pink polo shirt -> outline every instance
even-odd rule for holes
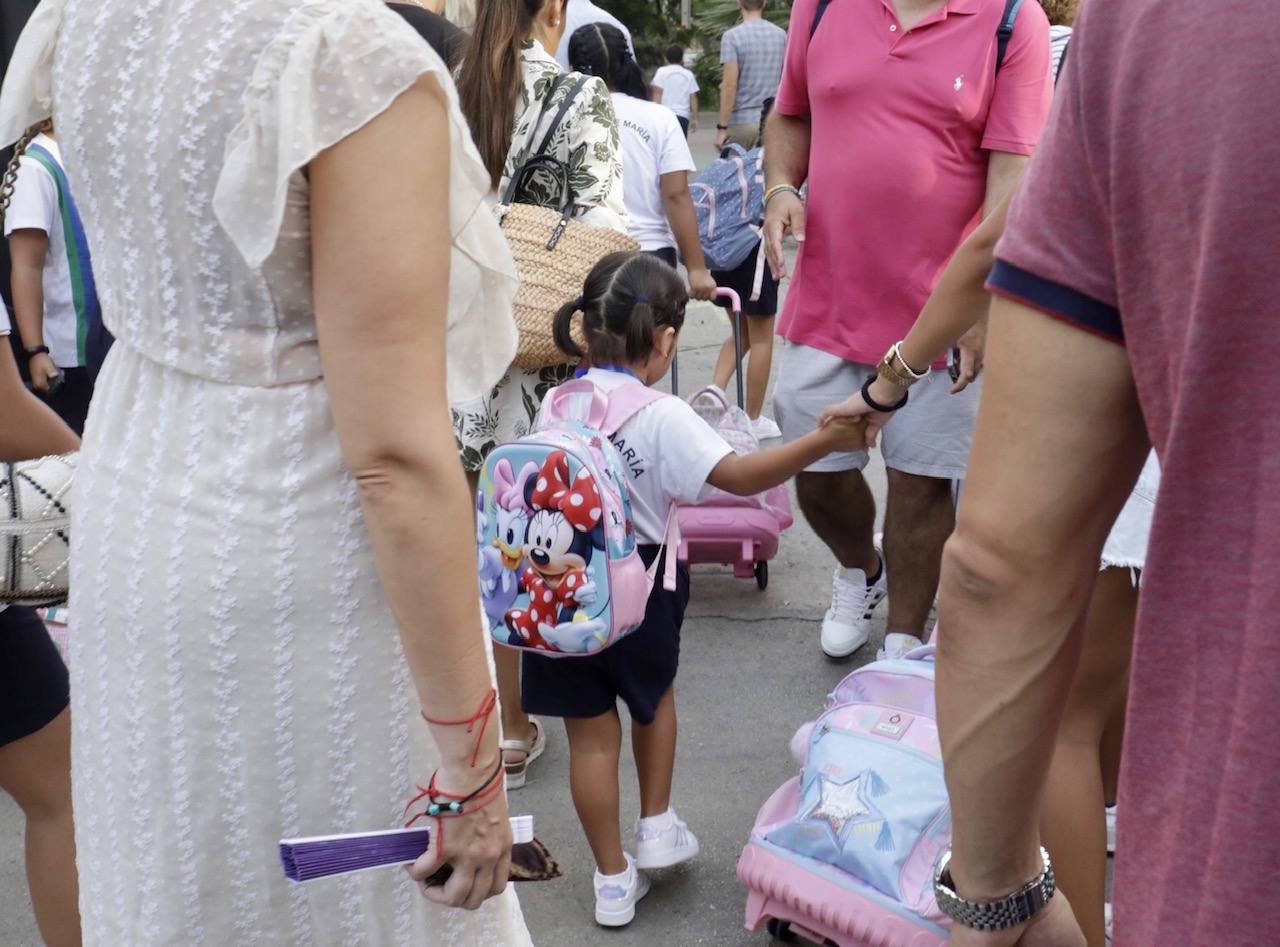
[[[988,150],[1030,155],[1047,116],[1052,94],[1048,22],[1038,3],[1028,0],[1021,6],[1000,73],[995,73],[996,35],[1005,0],[953,0],[910,30],[902,30],[890,0],[839,0],[830,4],[810,42],[810,28],[818,0],[796,0],[783,75],[775,106],[781,114],[812,118],[806,232],[778,330],[785,338],[854,361],[873,365],[910,328],[959,242],[980,216],[986,190]]]

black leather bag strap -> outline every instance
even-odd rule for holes
[[[997,31],[997,52],[995,64],[995,73],[999,72],[1005,60],[1008,45],[1013,33],[1015,23],[1023,0],[1006,0],[1004,10]]]
[[[831,0],[818,0],[818,2],[812,22],[810,30],[810,40],[811,42]]]
[[[584,75],[579,75],[570,86],[557,112],[533,156],[540,156],[544,154],[558,128],[563,121],[570,108],[585,85],[591,77]],[[553,87],[552,94],[560,80],[561,76]],[[548,101],[552,98],[553,94],[548,95]]]

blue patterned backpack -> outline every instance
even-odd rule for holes
[[[761,243],[764,212],[764,187],[763,148],[756,148],[748,151],[736,144],[730,144],[721,156],[701,171],[690,186],[698,224],[700,241],[709,266],[715,270],[732,270],[741,264]]]

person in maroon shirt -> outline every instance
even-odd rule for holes
[[[1280,136],[1260,105],[1280,91],[1280,22],[1266,6],[1238,2],[1209,6],[1187,0],[1131,0],[1084,5],[1049,127],[1014,204],[988,285],[993,293],[985,389],[958,526],[944,555],[938,671],[939,726],[955,825],[948,880],[959,897],[978,903],[1000,901],[1042,873],[1037,823],[1053,739],[1079,652],[1084,611],[1104,539],[1153,444],[1163,470],[1143,582],[1121,777],[1119,841],[1114,886],[1116,945],[1256,945],[1280,943],[1280,904],[1273,875],[1280,864],[1280,731],[1271,720],[1280,674],[1280,416],[1266,404],[1280,348],[1273,313],[1280,290]],[[1067,902],[1059,894],[1026,924],[989,933],[956,924],[954,945],[1082,944]]]

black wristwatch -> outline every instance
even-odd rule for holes
[[[727,131],[730,127],[727,125],[717,124],[715,128],[719,131]]]
[[[23,350],[29,359],[39,354],[50,354],[50,348],[46,345],[40,345],[38,346],[28,347]]]

